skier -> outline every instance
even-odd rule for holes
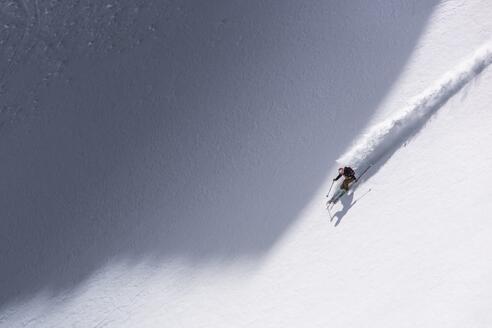
[[[344,180],[341,185],[339,190],[335,192],[331,199],[327,203],[327,209],[330,204],[336,204],[341,197],[348,192],[350,185],[356,184],[358,180],[371,168],[372,164],[370,164],[359,174],[358,179],[355,175],[355,171],[350,167],[342,167],[338,169],[339,173],[337,177],[333,179],[333,183],[332,184],[343,176]],[[328,198],[331,190],[331,186],[330,185],[330,190],[326,196]]]
[[[356,180],[355,174],[354,170],[350,167],[346,166],[348,167],[339,168],[338,171],[339,173],[337,177],[333,179],[333,181],[337,181],[339,179],[343,176],[345,178],[340,188],[345,191],[348,192],[350,183]]]

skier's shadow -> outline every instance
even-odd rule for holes
[[[337,219],[334,225],[335,227],[339,225],[342,219],[347,213],[349,209],[357,203],[357,200],[353,202],[352,203],[354,196],[354,192],[351,192],[340,199],[340,201],[342,205],[342,209],[338,211],[331,217],[330,221],[332,221],[336,217]]]

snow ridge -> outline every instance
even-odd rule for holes
[[[383,157],[389,155],[404,144],[422,128],[432,115],[436,113],[445,103],[469,82],[483,71],[486,67],[492,63],[492,43],[487,43],[474,53],[471,57],[460,64],[458,68],[448,73],[431,87],[415,98],[411,105],[402,109],[384,121],[370,128],[363,134],[359,138],[346,153],[336,161],[343,165],[349,165],[357,169],[362,169],[370,164],[375,163]]]

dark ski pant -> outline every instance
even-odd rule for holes
[[[348,177],[346,178],[345,178],[341,186],[341,190],[342,189],[346,191],[350,190],[349,189],[349,184],[354,181],[355,181],[355,178],[353,177]]]

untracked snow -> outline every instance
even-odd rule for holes
[[[413,100],[411,105],[398,111],[382,122],[368,129],[366,133],[362,134],[349,150],[336,161],[342,165],[350,165],[357,169],[362,170],[369,165],[376,164],[381,158],[389,156],[397,149],[408,142],[410,138],[422,128],[425,124],[446,102],[492,63],[492,43],[487,43],[479,49],[468,59],[459,65],[456,69],[452,70],[437,82]]]

